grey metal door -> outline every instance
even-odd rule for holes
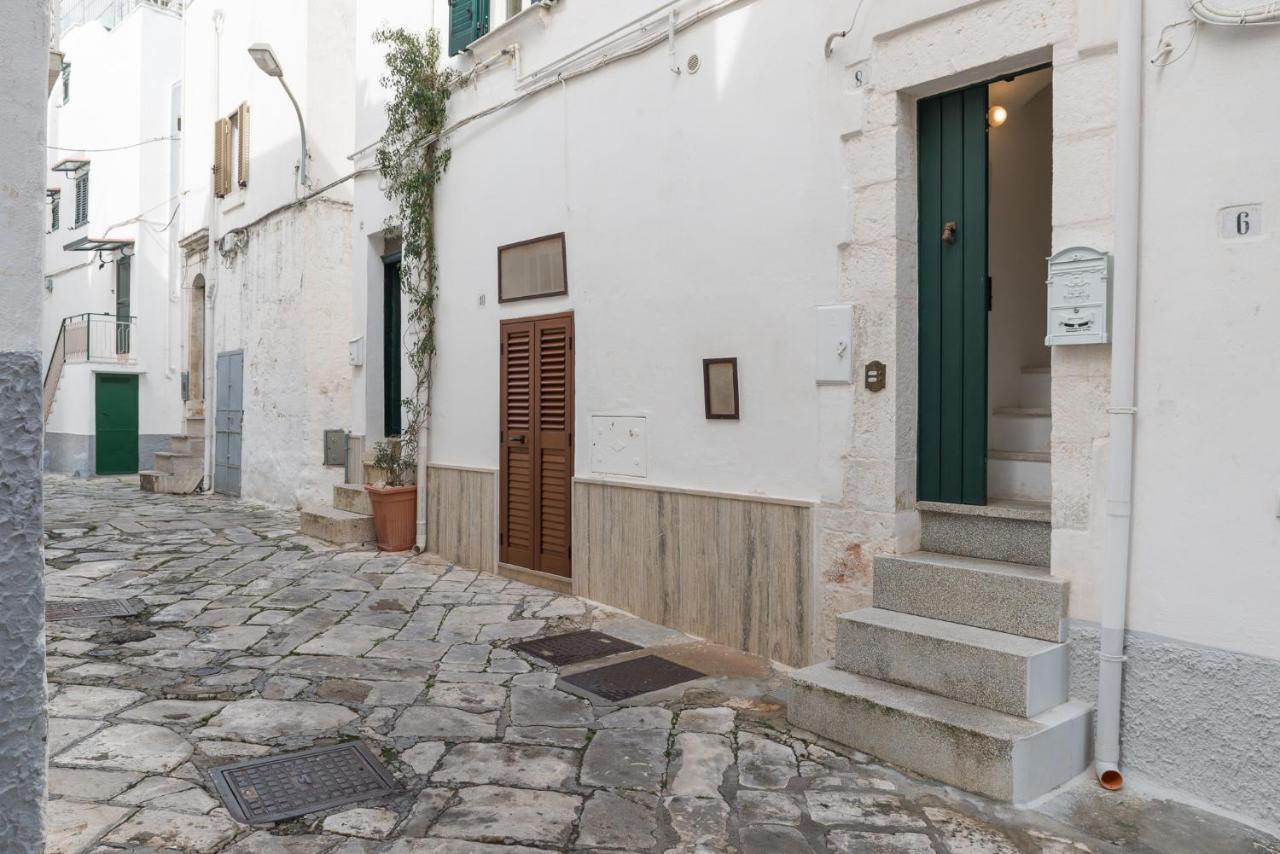
[[[233,351],[218,354],[216,368],[217,393],[216,397],[214,481],[214,492],[237,497],[241,494],[241,453],[243,410],[243,351]]]

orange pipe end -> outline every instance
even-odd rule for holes
[[[1105,789],[1111,791],[1118,791],[1123,787],[1124,783],[1122,774],[1117,770],[1107,770],[1102,773],[1099,778],[1099,784]]]

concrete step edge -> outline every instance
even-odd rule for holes
[[[876,607],[870,607],[839,615],[838,621],[862,624],[875,629],[920,636],[1016,658],[1029,659],[1055,651],[1065,645],[1060,642],[1052,642],[970,625]]]

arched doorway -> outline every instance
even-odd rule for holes
[[[205,315],[205,277],[197,273],[191,285],[188,303],[187,334],[187,355],[186,370],[188,382],[187,389],[187,417],[202,417],[204,407],[204,393],[203,389],[204,373]]]

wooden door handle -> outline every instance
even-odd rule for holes
[[[952,245],[955,241],[955,236],[958,229],[958,223],[955,221],[949,221],[944,224],[941,236],[942,241]]]

